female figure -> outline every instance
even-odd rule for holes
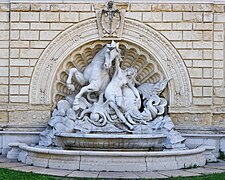
[[[130,68],[124,71],[120,68],[119,64],[121,60],[122,59],[116,59],[116,63],[115,65],[116,67],[115,72],[112,78],[112,79],[108,85],[105,90],[105,97],[109,103],[109,104],[115,111],[120,120],[131,129],[133,129],[132,123],[133,125],[134,123],[135,122],[126,119],[123,114],[126,110],[126,107],[130,105],[129,104],[125,104],[124,99],[125,98],[130,98],[134,96],[137,103],[137,104],[140,103],[140,96],[137,90],[132,82],[127,76],[129,76],[133,75],[133,73]],[[124,93],[129,96],[130,97],[125,97],[124,94]],[[124,88],[126,85],[128,89],[124,89]],[[130,95],[128,95],[128,90],[129,92]],[[136,102],[131,102],[134,103]],[[121,111],[122,109],[122,113]]]

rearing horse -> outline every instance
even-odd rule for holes
[[[109,69],[111,68],[112,62],[112,61],[120,56],[119,43],[114,43],[116,42],[112,41],[111,44],[106,44],[106,46],[99,51],[94,57],[90,64],[86,67],[83,73],[80,72],[75,68],[70,69],[69,74],[69,75],[66,82],[67,84],[68,89],[75,91],[74,90],[74,85],[71,84],[71,80],[73,75],[75,75],[77,82],[82,85],[87,85],[83,87],[82,87],[80,91],[75,97],[73,104],[73,109],[78,111],[79,107],[79,100],[82,96],[85,93],[101,91],[105,89],[108,84],[110,80],[109,73]]]

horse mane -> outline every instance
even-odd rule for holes
[[[106,44],[99,52],[98,50],[98,53],[93,57],[92,62],[96,60],[102,59],[98,57],[102,56],[104,54],[107,48]],[[117,60],[118,58],[119,62],[122,62],[123,61],[121,53],[121,51],[118,47],[117,52],[118,50],[118,55]]]
[[[123,52],[119,49],[117,49],[118,53],[118,57],[116,58],[118,58],[121,63],[123,61],[122,57],[123,59],[121,52]]]
[[[100,56],[106,49],[106,45],[99,51],[98,52],[95,56],[94,56],[92,61],[96,59],[96,57]],[[97,59],[98,59],[98,58],[97,57]]]

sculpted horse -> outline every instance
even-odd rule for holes
[[[104,91],[110,80],[109,71],[112,65],[113,60],[119,57],[120,56],[119,43],[114,43],[116,42],[112,41],[111,44],[107,44],[96,54],[91,62],[85,69],[83,73],[79,71],[75,68],[70,69],[68,78],[66,82],[67,84],[68,89],[73,90],[75,89],[71,82],[72,76],[74,75],[79,84],[80,84],[85,87],[82,87],[80,91],[75,97],[73,104],[73,109],[78,111],[79,107],[79,100],[85,92],[86,93]]]

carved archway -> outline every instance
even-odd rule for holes
[[[150,27],[142,23],[133,20],[125,19],[124,24],[123,32],[121,40],[127,43],[131,43],[142,48],[153,57],[161,69],[162,73],[165,78],[172,78],[169,84],[169,96],[170,106],[181,107],[190,106],[192,99],[190,80],[186,68],[179,54],[169,41],[159,33]],[[99,41],[99,38],[96,19],[95,18],[76,24],[63,32],[54,39],[45,50],[39,59],[31,81],[30,96],[30,104],[42,104],[51,105],[52,103],[54,88],[54,82],[56,79],[59,68],[65,60],[70,55],[77,49],[82,46],[91,42]]]

